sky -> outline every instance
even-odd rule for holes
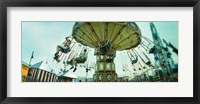
[[[34,50],[34,57],[32,61],[31,60],[31,65],[32,65],[41,61],[47,61],[50,67],[55,70],[56,74],[57,73],[61,70],[60,69],[64,67],[62,63],[58,63],[55,61],[53,61],[54,54],[56,51],[56,46],[62,44],[63,41],[64,43],[65,37],[66,37],[71,35],[73,26],[75,22],[65,22],[61,21],[63,22],[22,22],[22,61],[29,63],[31,56],[31,55]],[[159,34],[161,39],[165,39],[167,42],[171,42],[177,49],[178,47],[178,34],[178,22],[153,22]],[[125,72],[123,72],[122,67],[122,65],[127,65],[131,67],[130,61],[127,54],[126,55],[125,51],[120,51],[119,53],[118,51],[114,61],[116,66],[116,71],[119,76],[124,76],[126,75],[131,76],[134,71],[132,70]],[[151,22],[136,22],[136,23],[139,27],[141,31],[142,35],[153,41],[152,36],[149,24]],[[86,75],[85,69],[79,68],[74,74],[80,77],[85,77]],[[96,57],[94,56],[93,49],[90,50],[93,50],[89,52],[88,58],[89,62],[94,63],[96,62]],[[176,64],[177,62],[178,64],[178,56],[172,52],[171,48],[170,50],[172,53],[172,57]],[[92,78],[93,74],[94,74],[94,70],[88,72],[88,77]],[[153,57],[153,55],[148,55],[150,58],[152,62],[154,62]],[[70,69],[70,66],[66,67]]]

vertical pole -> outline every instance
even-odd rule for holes
[[[34,52],[33,50],[29,63],[29,67],[31,64],[31,62],[34,57],[33,56]]]

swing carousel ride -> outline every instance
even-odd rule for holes
[[[168,48],[172,48],[174,52],[178,55],[178,51],[171,43],[167,43],[164,39],[165,46],[164,46],[154,25],[151,21],[150,28],[152,33],[153,41],[142,35],[139,26],[134,22],[76,22],[73,27],[72,34],[71,36],[65,38],[63,45],[58,45],[54,58],[58,63],[64,64],[64,69],[59,73],[66,73],[73,69],[73,73],[80,68],[78,67],[84,67],[86,70],[86,78],[88,71],[93,70],[96,72],[93,75],[93,82],[105,82],[132,81],[137,82],[148,81],[161,81],[168,82],[177,81],[177,72],[178,68],[176,64],[174,64],[172,57],[171,59],[171,54]],[[129,63],[125,63],[122,67],[122,69],[118,69],[115,64],[114,60],[116,56],[117,51],[127,55],[130,60]],[[129,71],[133,71],[133,77],[126,80],[125,78],[121,79],[116,72],[116,68],[118,70],[123,70],[124,72]],[[96,63],[88,61],[88,55],[91,51],[91,49],[95,49],[93,54],[96,56]],[[151,54],[155,57],[153,61],[149,58],[149,54]],[[71,65],[71,68],[66,70],[66,66]],[[127,64],[132,64],[129,68]],[[120,61],[125,61],[124,59]]]

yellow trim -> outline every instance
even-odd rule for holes
[[[24,65],[22,65],[22,76],[28,76],[29,67],[28,67]]]

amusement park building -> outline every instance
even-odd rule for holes
[[[26,63],[22,61],[22,71],[21,69],[22,73],[21,71],[22,77],[22,81],[25,81],[28,76],[29,69],[29,65]]]
[[[40,62],[39,62],[31,66],[26,68],[28,70],[27,79],[26,81],[29,82],[55,82],[56,80],[56,75],[53,71],[53,69],[51,69],[48,65],[48,64],[43,61],[42,61]],[[25,73],[25,71],[22,72]],[[23,63],[22,66],[23,68]],[[23,70],[25,70],[24,68]]]
[[[22,61],[22,76],[27,76],[28,74],[29,69],[29,65],[26,63]]]
[[[65,72],[67,73],[63,73],[57,76],[57,81],[60,82],[76,82],[74,81],[78,78],[77,77],[74,73],[70,72]]]
[[[55,82],[56,80],[56,74],[52,71],[54,70],[50,68],[46,62],[42,61],[38,63],[36,63],[36,64],[32,66],[31,71],[32,69],[32,80],[36,81],[37,82]]]

